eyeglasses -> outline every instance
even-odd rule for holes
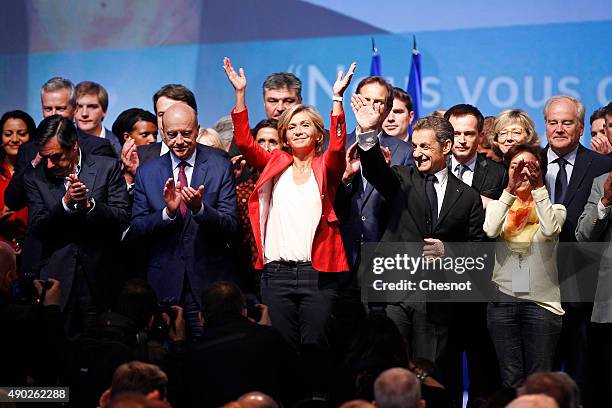
[[[514,140],[522,136],[526,132],[522,129],[516,128],[515,129],[511,129],[500,131],[497,135],[498,140],[499,142],[503,142],[510,138]]]

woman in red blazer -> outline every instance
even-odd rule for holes
[[[338,285],[337,272],[348,271],[348,265],[333,205],[336,191],[345,169],[345,148],[346,128],[341,97],[349,84],[356,66],[352,64],[345,76],[340,71],[334,84],[329,147],[325,153],[321,153],[325,135],[323,120],[313,107],[299,104],[289,109],[279,118],[278,131],[283,148],[269,152],[257,145],[250,133],[245,99],[246,79],[243,69],[235,71],[229,59],[224,58],[224,69],[236,92],[236,105],[232,113],[236,144],[250,166],[263,171],[249,200],[249,214],[258,250],[258,257],[255,267],[262,270],[261,291],[263,303],[268,305],[272,323],[295,350],[306,344],[327,346],[326,329]]]

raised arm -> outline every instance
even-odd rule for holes
[[[223,63],[224,70],[230,82],[235,89],[236,103],[231,115],[234,126],[234,139],[239,150],[243,154],[248,165],[257,169],[263,169],[272,156],[271,154],[256,143],[251,133],[249,123],[245,97],[247,81],[243,68],[240,68],[238,73],[235,71],[229,58],[225,57]]]
[[[356,63],[353,61],[345,76],[341,70],[338,71],[337,78],[333,86],[333,104],[331,116],[330,139],[329,147],[324,155],[326,168],[330,174],[338,175],[335,182],[339,183],[345,168],[345,154],[346,126],[343,105],[343,96],[345,91],[349,85],[356,68]]]

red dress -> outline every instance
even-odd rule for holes
[[[27,208],[23,208],[4,219],[0,219],[0,240],[8,242],[13,245],[13,240],[23,238],[27,224],[28,216]],[[3,170],[0,174],[0,209],[4,209],[5,205],[4,200],[4,193],[11,179],[11,174],[6,163],[2,162],[1,165]]]

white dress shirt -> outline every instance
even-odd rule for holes
[[[468,168],[464,170],[462,178],[460,177],[460,173],[459,169],[461,168],[461,162],[460,164],[452,154],[451,159],[451,169],[455,175],[467,185],[472,186],[475,171],[475,167],[477,156],[475,153],[474,157],[464,164]]]
[[[434,187],[436,192],[437,200],[437,212],[439,217],[440,212],[444,199],[447,185],[448,177],[448,168],[444,166],[444,168],[433,175],[436,177],[437,182],[434,183]]]

